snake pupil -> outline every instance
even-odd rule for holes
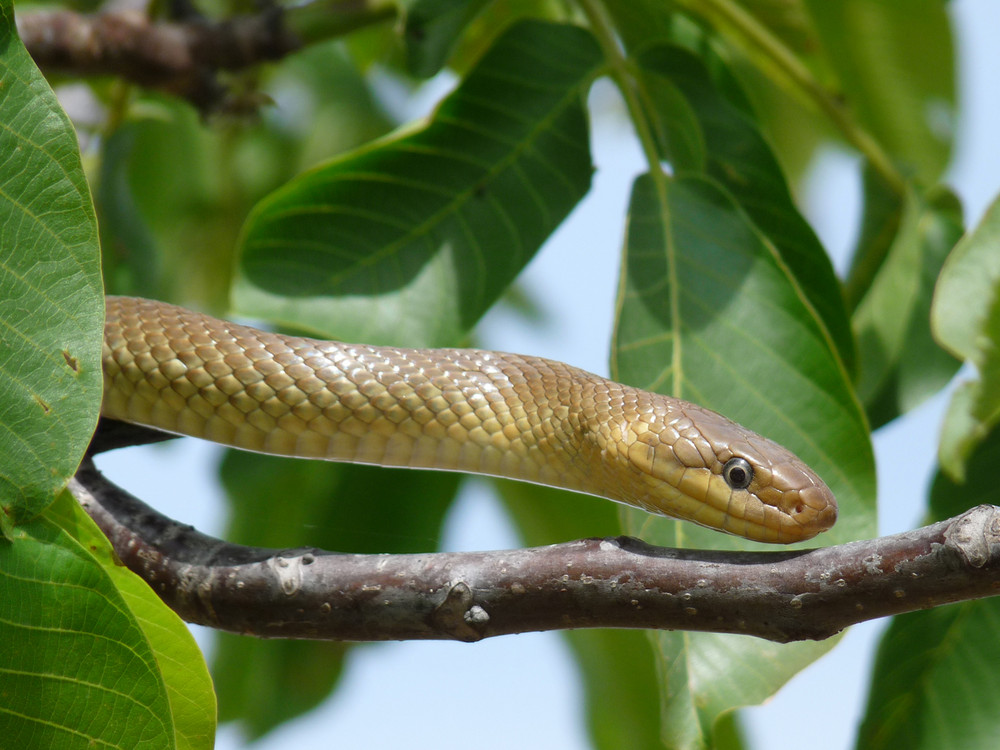
[[[723,468],[723,477],[732,489],[745,489],[750,485],[753,479],[753,470],[749,462],[742,458],[738,457],[734,457],[727,461]]]

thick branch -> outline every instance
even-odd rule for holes
[[[633,538],[590,539],[538,548],[495,552],[400,555],[350,555],[310,549],[274,550],[235,545],[214,539],[162,516],[104,478],[87,459],[70,488],[107,535],[124,563],[148,582],[158,595],[186,620],[225,630],[268,637],[350,640],[447,639],[470,641],[508,633],[591,627],[677,629],[748,634],[780,642],[825,638],[861,621],[1000,593],[1000,508],[981,505],[956,518],[902,534],[814,550],[790,552],[714,552],[655,548]]]
[[[197,16],[180,22],[153,21],[140,10],[118,10],[86,15],[64,10],[27,13],[17,18],[18,33],[37,65],[45,71],[66,73],[74,76],[113,75],[140,85],[181,96],[204,112],[217,110],[225,105],[225,90],[216,77],[219,71],[239,71],[266,61],[280,59],[320,36],[327,38],[392,18],[395,10],[386,3],[373,0],[318,0],[286,11],[275,6],[258,13],[215,22]]]

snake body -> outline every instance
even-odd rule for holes
[[[502,476],[589,493],[759,541],[788,543],[808,539],[833,525],[838,514],[834,496],[818,476],[788,450],[714,412],[688,402],[622,385],[570,366],[542,358],[468,349],[409,349],[348,344],[272,333],[220,320],[165,303],[129,297],[108,297],[104,349],[103,416],[264,453],[393,466],[442,469]]]

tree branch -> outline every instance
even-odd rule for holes
[[[950,520],[894,536],[805,551],[765,552],[716,552],[658,548],[629,537],[584,540],[538,548],[493,552],[392,555],[339,554],[313,549],[277,550],[234,545],[207,536],[163,516],[104,478],[88,457],[69,488],[110,539],[119,557],[185,620],[224,630],[267,637],[349,640],[448,639],[471,641],[508,633],[594,627],[676,629],[749,634],[778,642],[826,638],[857,622],[1000,593],[1000,508],[982,505]]]
[[[389,4],[375,0],[317,0],[286,11],[274,5],[256,14],[215,21],[195,16],[179,22],[153,21],[143,11],[131,10],[106,11],[92,16],[64,10],[27,13],[17,18],[18,33],[37,65],[46,72],[63,72],[76,76],[113,75],[145,87],[160,90],[186,99],[205,113],[226,108],[226,90],[217,77],[220,71],[239,71],[266,61],[279,59],[320,38],[331,38],[363,26],[391,19],[396,12]]]

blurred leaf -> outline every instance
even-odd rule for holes
[[[99,359],[103,310],[96,223],[73,128],[16,35],[10,0],[0,0],[0,207],[0,537],[12,524],[31,518],[49,504],[77,466],[96,423],[102,389]]]
[[[986,750],[994,748],[1000,732],[1000,674],[994,667],[1000,662],[1000,641],[994,636],[1000,629],[1000,597],[971,601],[895,617],[883,635],[876,659],[865,717],[858,734],[858,750],[877,750],[881,748]],[[949,518],[979,504],[996,504],[996,466],[1000,464],[1000,431],[995,430],[975,449],[965,484],[956,483],[939,470],[933,481],[930,494],[931,522]]]
[[[822,540],[829,545],[874,535],[874,460],[865,424],[842,367],[814,311],[772,247],[720,189],[702,178],[682,177],[659,184],[647,174],[636,181],[630,207],[626,265],[614,353],[617,378],[634,385],[688,399],[721,412],[789,447],[823,477],[838,498],[841,520]],[[667,632],[653,634],[665,684],[663,726],[669,726],[672,748],[709,748],[716,718],[735,707],[764,701],[795,673],[833,646],[833,641],[782,645],[730,635]],[[625,530],[651,543],[665,546],[760,549],[760,545],[689,524],[624,510]]]
[[[989,305],[988,316],[984,322],[979,351],[974,361],[980,376],[979,380],[962,383],[954,393],[944,420],[939,448],[939,460],[944,471],[957,479],[964,477],[972,451],[1000,421],[1000,352],[997,347],[1000,340],[1000,295],[996,295]]]
[[[309,172],[260,203],[248,220],[243,238],[242,276],[234,290],[239,310],[338,338],[373,343],[398,342],[409,346],[455,344],[490,306],[589,188],[591,172],[587,125],[582,99],[601,57],[591,35],[577,27],[525,22],[512,26],[440,108],[429,126],[415,133],[382,141],[370,148]]]
[[[830,65],[839,77],[843,94],[859,120],[886,149],[895,161],[927,182],[935,182],[950,159],[955,112],[955,57],[952,44],[951,25],[945,4],[939,0],[804,0]]]
[[[621,748],[659,750],[662,746],[655,656],[648,638],[643,631],[585,629],[564,632],[582,670],[585,695],[585,713],[595,747],[604,750],[617,750]],[[514,519],[527,546],[538,546],[581,538],[617,535],[621,530],[616,505],[602,499],[532,484],[495,480],[504,502]]]
[[[973,460],[969,462],[969,471],[964,481],[958,483],[941,470],[936,472],[931,483],[929,495],[929,515],[925,522],[930,523],[948,519],[980,504],[996,504],[997,491],[996,468],[1000,463],[1000,428],[992,431],[976,448],[973,454]],[[1000,604],[1000,599],[992,600]],[[995,695],[1000,696],[1000,690]]]
[[[685,29],[683,34],[674,33],[673,41],[682,43],[702,58],[712,71],[716,90],[757,123],[756,127],[767,136],[771,146],[792,181],[798,180],[812,161],[818,143],[833,131],[798,82],[784,64],[776,62],[768,47],[784,49],[818,80],[825,81],[831,77],[809,17],[801,3],[784,0],[741,0],[737,2],[703,3],[698,0],[677,0],[677,4],[689,15],[690,23],[675,23],[676,29]],[[718,77],[713,61],[724,62],[724,68],[739,80],[740,96],[753,103],[753,111],[731,95],[733,89]],[[702,41],[696,46],[691,45],[689,26]]]
[[[580,12],[574,5],[563,0],[490,0],[469,24],[457,41],[447,62],[449,69],[463,77],[476,65],[483,56],[509,28],[526,19],[562,23],[580,22]]]
[[[258,739],[285,722],[300,716],[319,705],[337,685],[343,671],[345,656],[353,644],[329,641],[293,640],[254,640],[227,633],[217,633],[212,659],[212,669],[218,695],[220,723],[238,722],[242,733],[250,740]]]
[[[385,133],[393,125],[375,104],[366,81],[338,44],[313,45],[289,58],[267,76],[261,86],[276,99],[273,106],[263,106],[258,119],[216,121],[208,128],[190,107],[170,99],[147,94],[129,109],[130,117],[103,143],[101,179],[98,189],[98,211],[108,260],[120,261],[107,278],[117,293],[134,291],[223,313],[227,311],[238,236],[247,214],[256,202],[309,166]],[[142,281],[155,275],[156,267],[160,268],[158,286]],[[143,251],[145,241],[153,242],[154,256]],[[124,281],[136,286],[117,286]]]
[[[479,13],[489,0],[417,0],[407,11],[403,34],[405,40],[407,67],[411,74],[418,77],[428,78],[439,72],[446,62],[457,40],[470,21]]]
[[[700,124],[706,159],[704,173],[723,185],[775,248],[789,268],[836,345],[839,356],[849,370],[854,368],[854,345],[837,278],[827,254],[810,226],[802,217],[793,201],[778,162],[753,122],[718,93],[702,61],[692,53],[680,47],[660,45],[642,55],[641,64],[648,79],[654,81],[664,76],[679,88]],[[674,128],[670,111],[661,113],[660,120],[668,130]]]
[[[631,54],[635,54],[656,43],[672,41],[675,33],[675,16],[672,4],[668,5],[659,0],[631,0],[627,2],[605,2],[606,10],[613,20],[615,27],[625,47]]]
[[[990,303],[997,295],[997,286],[1000,281],[1000,253],[995,251],[1000,244],[1000,198],[996,198],[986,211],[978,226],[956,245],[946,261],[937,284],[932,311],[932,320],[934,333],[939,342],[955,355],[966,360],[975,360],[982,344],[981,338]]]
[[[221,469],[222,481],[235,508],[227,538],[239,543],[282,548],[306,545],[347,553],[407,553],[424,552],[436,548],[442,519],[454,496],[461,478],[459,473],[410,470],[267,456],[239,451],[228,451]]]
[[[232,135],[205,129],[194,111],[184,104],[150,96],[137,107],[140,117],[121,123],[113,137],[101,142],[108,164],[103,175],[113,181],[100,187],[100,223],[109,225],[103,236],[111,242],[107,250],[114,271],[106,278],[109,283],[160,282],[153,287],[109,287],[109,292],[138,291],[218,310],[223,309],[224,296],[233,263],[234,244],[239,225],[235,208],[231,164],[225,163],[220,144]],[[114,181],[122,180],[130,196],[124,199]],[[143,245],[145,238],[156,244],[150,252]]]
[[[739,4],[788,48],[800,57],[807,60],[817,54],[818,40],[807,10],[802,2],[789,2],[789,0],[739,0]]]
[[[814,104],[801,95],[769,77],[745,60],[736,60],[730,63],[744,85],[748,97],[752,103],[759,127],[780,163],[795,195],[801,198],[805,179],[809,176],[818,156],[827,145],[838,138],[838,134]]]
[[[748,747],[738,713],[734,711],[730,711],[721,715],[714,727],[713,741],[714,743],[713,750],[741,750]]]
[[[128,165],[134,149],[136,130],[127,126],[119,128],[103,140],[99,174],[95,196],[95,205],[100,221],[100,232],[102,252],[102,272],[107,288],[118,294],[140,296],[156,299],[166,296],[162,287],[162,271],[156,245],[156,239],[142,216],[129,182]]]
[[[151,645],[114,582],[86,549],[48,518],[49,510],[16,528],[10,541],[0,544],[0,638],[5,645],[0,651],[0,729],[5,745],[21,748],[155,747],[177,748],[169,698]],[[210,742],[184,747],[210,747]]]
[[[263,111],[265,130],[259,134],[250,133],[239,153],[239,161],[246,171],[257,165],[260,174],[254,181],[257,187],[248,198],[255,202],[294,175],[336,155],[348,151],[385,134],[396,124],[379,104],[370,79],[344,52],[339,43],[310,46],[288,58],[268,82],[268,90],[276,98],[276,106]]]
[[[1000,238],[1000,198],[990,206],[980,224],[957,244],[945,263],[937,283],[932,306],[932,327],[936,340],[951,352],[976,366],[980,379],[960,387],[953,396],[945,422],[939,453],[942,469],[958,480],[964,475],[967,458],[975,447],[1000,419],[1000,355],[997,345],[1000,340],[1000,254],[996,251]]]
[[[886,257],[855,312],[853,323],[858,342],[860,366],[857,387],[858,395],[868,411],[872,427],[876,428],[911,409],[946,385],[961,364],[932,339],[930,327],[930,311],[934,286],[943,263],[962,232],[961,209],[955,196],[944,188],[921,195],[912,190],[908,193],[900,225]]]
[[[851,260],[851,264],[844,286],[844,293],[849,310],[853,313],[862,299],[868,292],[897,237],[908,195],[901,195],[890,187],[868,163],[862,170],[862,222]]]
[[[290,459],[229,451],[222,466],[222,480],[234,506],[231,527],[224,538],[237,543],[283,548],[314,546],[339,552],[399,554],[435,550],[444,516],[461,480],[459,474],[401,470]],[[262,641],[220,634],[213,662],[220,707],[220,721],[239,721],[249,736],[257,737],[318,705],[337,684],[349,644],[284,640]]]

